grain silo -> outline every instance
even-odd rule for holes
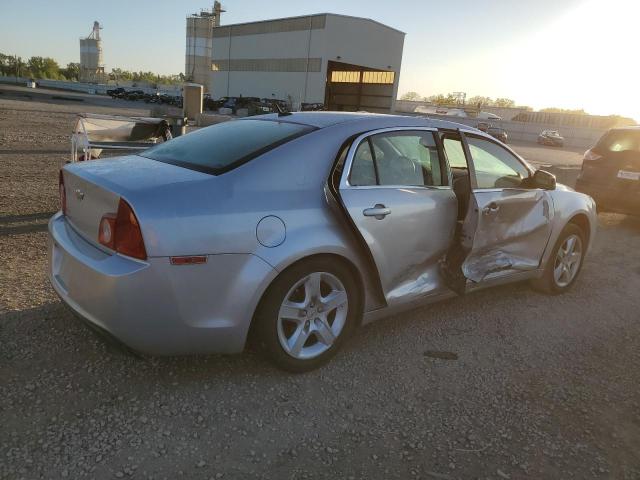
[[[198,13],[192,15],[187,18],[186,37],[185,76],[188,81],[200,84],[204,86],[205,91],[208,91],[211,70],[212,48],[212,36],[213,28],[220,26],[220,18],[223,11],[221,3],[215,0],[213,10],[202,10]]]
[[[96,83],[105,81],[102,43],[100,37],[100,24],[95,20],[91,34],[88,37],[80,39],[80,81]]]

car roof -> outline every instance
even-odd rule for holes
[[[415,126],[470,131],[474,132],[483,133],[475,128],[462,124],[420,116],[409,116],[386,114],[381,114],[362,112],[328,112],[292,112],[286,115],[276,114],[272,114],[262,115],[258,117],[246,117],[254,119],[275,120],[283,122],[307,125],[318,128],[323,128],[348,122],[368,124],[375,128],[378,126],[381,128],[392,126]]]

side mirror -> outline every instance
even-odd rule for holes
[[[531,188],[540,188],[546,190],[555,190],[556,186],[556,176],[544,170],[536,170],[533,176],[529,178]]]

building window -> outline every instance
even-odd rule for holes
[[[331,82],[336,83],[355,83],[378,84],[394,84],[395,72],[381,71],[333,71],[331,74]]]
[[[331,82],[336,83],[360,83],[360,71],[332,71],[331,74]]]
[[[395,77],[395,72],[381,71],[363,71],[362,83],[379,84],[393,84]]]
[[[236,59],[226,60],[228,59],[213,60],[211,66],[211,70],[215,72],[220,71],[239,71],[262,72],[318,72],[321,70],[322,58],[282,58],[280,59]]]

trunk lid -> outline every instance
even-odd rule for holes
[[[98,246],[99,221],[106,213],[116,213],[120,198],[127,200],[138,217],[144,232],[144,219],[140,219],[135,200],[153,190],[179,183],[200,181],[213,178],[213,176],[138,156],[127,156],[119,158],[106,160],[95,160],[70,164],[63,169],[67,208],[67,219],[74,229],[86,239]]]

